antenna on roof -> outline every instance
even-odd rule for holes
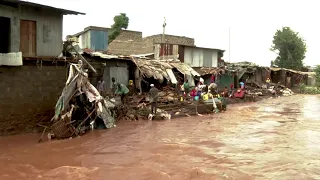
[[[229,27],[229,64],[231,61],[231,27]]]
[[[162,44],[164,49],[164,44],[163,44],[165,40],[165,33],[166,21],[166,17],[164,17],[163,30],[163,32],[161,42],[160,48],[161,48]],[[163,61],[164,59],[164,52],[163,54]]]

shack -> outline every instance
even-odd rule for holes
[[[194,76],[201,76],[196,71],[187,64],[183,63],[177,59],[159,60],[150,59],[140,55],[133,55],[129,56],[123,55],[115,55],[105,54],[101,52],[95,52],[90,50],[84,49],[83,55],[98,72],[95,74],[89,72],[89,79],[92,84],[96,85],[100,77],[106,82],[106,88],[110,89],[112,86],[111,78],[114,77],[117,82],[125,85],[129,85],[129,80],[133,81],[135,85],[135,89],[142,90],[139,92],[148,91],[149,89],[149,84],[157,84],[160,86],[165,86],[170,83],[173,84],[182,83],[185,78],[188,79],[191,86],[194,86]]]
[[[29,2],[17,0],[0,0],[0,22],[1,26],[0,33],[1,38],[0,45],[0,78],[2,82],[0,88],[4,91],[0,95],[0,135],[16,134],[24,132],[33,132],[37,130],[38,124],[47,124],[45,122],[49,122],[53,114],[53,108],[58,97],[65,84],[67,72],[67,67],[69,62],[76,62],[69,59],[61,59],[57,58],[61,53],[63,46],[62,40],[63,20],[63,15],[72,14],[85,14],[79,12],[71,11]]]
[[[153,81],[152,83],[156,81],[160,82],[156,84],[162,84],[163,82],[167,83],[168,82],[175,84],[181,83],[186,79],[188,79],[190,86],[194,86],[195,85],[194,78],[195,76],[199,76],[201,75],[192,68],[192,67],[185,63],[183,63],[179,60],[178,59],[174,60],[175,59],[161,60],[147,60],[135,58],[132,59],[136,66],[137,67],[135,71],[135,78],[136,86],[138,89],[142,89],[146,87],[141,84],[143,79],[145,78],[149,78],[149,83],[152,77]]]
[[[234,75],[235,77],[235,87],[238,87],[239,83],[240,82],[244,82],[248,84],[253,85],[260,87],[264,84],[267,78],[271,76],[270,75],[271,72],[269,67],[265,67],[254,64],[256,63],[246,62],[239,62],[237,63],[227,63],[227,67],[226,69],[235,73]]]
[[[302,72],[302,73],[307,75],[308,77],[308,81],[306,85],[311,86],[315,86],[316,84],[316,73],[314,72]]]
[[[112,55],[104,54],[100,52],[92,52],[84,50],[84,54],[83,55],[97,71],[97,73],[89,72],[89,76],[90,82],[96,85],[99,80],[99,78],[103,78],[103,79],[106,84],[106,88],[109,89],[112,87],[112,83],[111,78],[114,77],[118,83],[119,83],[123,84],[127,86],[129,81],[134,75],[134,63],[132,62],[132,58],[129,56],[124,56]]]
[[[271,79],[273,83],[277,83],[279,82],[283,85],[289,88],[294,87],[300,84],[308,84],[308,74],[302,72],[289,69],[281,68],[271,68]]]
[[[10,65],[15,64],[22,65],[21,57],[14,54],[7,54],[10,53],[22,53],[22,57],[30,57],[34,58],[38,57],[55,57],[59,56],[63,47],[62,37],[63,27],[63,15],[76,15],[80,14],[84,15],[84,13],[52,7],[48,6],[20,0],[0,0],[0,22],[1,26],[0,33],[1,34],[0,51],[3,54],[0,58],[0,65]],[[7,60],[11,58],[11,62]],[[14,61],[20,61],[18,63]]]

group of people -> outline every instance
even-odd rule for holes
[[[183,84],[180,87],[180,91],[187,100],[190,96],[193,99],[197,100],[202,97],[206,94],[210,95],[210,98],[218,98],[229,97],[233,95],[237,92],[234,88],[233,84],[234,83],[230,84],[230,88],[226,87],[220,92],[215,81],[215,76],[213,75],[210,80],[211,80],[210,84],[206,85],[203,78],[200,78],[198,84],[194,87],[190,87],[188,80],[185,80]],[[120,96],[122,104],[126,104],[126,98],[129,94],[130,90],[126,85],[116,82],[114,76],[111,80],[112,82],[112,86],[111,91],[114,96]],[[158,90],[154,84],[150,84],[149,100],[151,107],[151,113],[156,115],[157,110],[158,94]],[[97,84],[97,88],[101,95],[104,96],[106,91],[106,85],[102,78],[100,78]],[[239,82],[240,88],[237,90],[244,91],[245,86],[244,82]],[[133,81],[131,79],[128,86],[133,85]],[[269,84],[271,80],[267,79],[267,84]]]
[[[214,75],[211,79],[211,83],[207,86],[204,82],[204,79],[202,78],[199,79],[199,82],[196,87],[194,87],[190,88],[190,86],[188,80],[184,80],[186,81],[181,85],[181,91],[185,97],[192,97],[192,99],[195,99],[195,97],[202,97],[200,96],[204,93],[210,93],[215,95],[219,94],[218,93],[217,85],[214,83],[215,81]]]
[[[112,86],[111,90],[114,96],[120,96],[121,98],[121,102],[124,104],[126,104],[126,98],[128,95],[130,91],[128,87],[123,84],[119,83],[117,83],[114,77],[110,80],[112,81]],[[156,114],[157,110],[158,92],[158,89],[153,85],[155,84],[151,84],[150,87],[149,96],[149,100],[151,107],[151,112],[152,114]],[[104,95],[106,90],[106,86],[104,81],[103,78],[100,78],[97,84],[97,88],[99,92],[102,96]],[[129,85],[133,86],[133,82],[131,79],[129,82]]]
[[[198,84],[194,87],[190,88],[190,86],[187,79],[181,86],[181,91],[183,95],[187,98],[188,96],[193,98],[191,99],[194,99],[200,97],[201,97],[201,95],[209,93],[213,95],[215,97],[232,97],[235,93],[245,91],[245,83],[242,81],[240,81],[238,90],[237,88],[236,90],[233,83],[230,84],[230,87],[225,86],[224,89],[220,90],[222,89],[219,90],[217,85],[215,82],[216,79],[214,75],[213,74],[210,80],[211,80],[209,85],[206,85],[203,78],[200,78]]]
[[[123,84],[117,83],[114,77],[112,79],[112,89],[111,89],[114,96],[120,96],[121,98],[121,102],[124,103],[125,103],[125,98],[128,94],[129,93],[129,89]],[[100,78],[97,84],[97,88],[99,92],[103,97],[106,91],[106,85],[103,79],[104,78]]]

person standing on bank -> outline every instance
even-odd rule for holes
[[[188,95],[190,91],[190,89],[189,85],[188,80],[186,80],[183,85],[184,87],[184,91],[186,95]]]
[[[266,79],[267,90],[268,89],[270,88],[270,83],[271,81],[269,77]]]
[[[150,86],[151,88],[149,92],[150,98],[149,96],[149,101],[151,104],[151,114],[154,114],[152,115],[156,114],[157,110],[157,106],[158,94],[158,89],[154,87],[154,84],[151,84]]]
[[[114,77],[112,77],[112,92],[114,93],[117,89],[117,84]]]
[[[125,85],[118,83],[117,86],[117,88],[115,92],[115,95],[117,95],[121,96],[121,101],[124,105],[126,103],[125,101],[125,97],[128,95],[129,91],[129,90]]]
[[[99,92],[101,96],[104,96],[105,90],[106,88],[105,83],[102,77],[100,77],[99,82],[98,80],[97,87]]]

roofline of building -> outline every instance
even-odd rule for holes
[[[190,46],[190,47],[202,49],[215,50],[216,50],[220,51],[225,52],[225,50],[214,48],[198,47],[199,46]]]
[[[164,34],[166,36],[170,36],[184,38],[193,39],[194,41],[194,38],[184,36],[172,35],[168,34]],[[157,36],[162,36],[163,34],[154,34],[156,35],[152,35],[144,37],[145,38],[151,38]]]
[[[214,48],[199,47],[195,45],[185,45],[170,43],[166,43],[169,44],[170,44],[182,46],[194,48],[202,49],[215,50],[225,52],[225,50]],[[154,43],[157,44],[161,44],[159,43]]]
[[[85,28],[84,29],[84,30],[73,35],[73,36],[77,37],[86,32],[90,30],[97,30],[104,31],[108,32],[111,28],[102,27],[94,26],[89,26]],[[121,31],[134,32],[141,33],[142,35],[142,32],[141,31],[137,31],[129,30],[128,30],[125,29]]]
[[[26,1],[16,0],[0,0],[3,2],[8,4],[9,5],[21,5],[34,7],[39,8],[50,9],[56,11],[62,12],[64,16],[65,15],[85,15],[85,13],[69,10],[58,8],[50,6],[40,4]],[[1,1],[0,3],[1,5]]]

